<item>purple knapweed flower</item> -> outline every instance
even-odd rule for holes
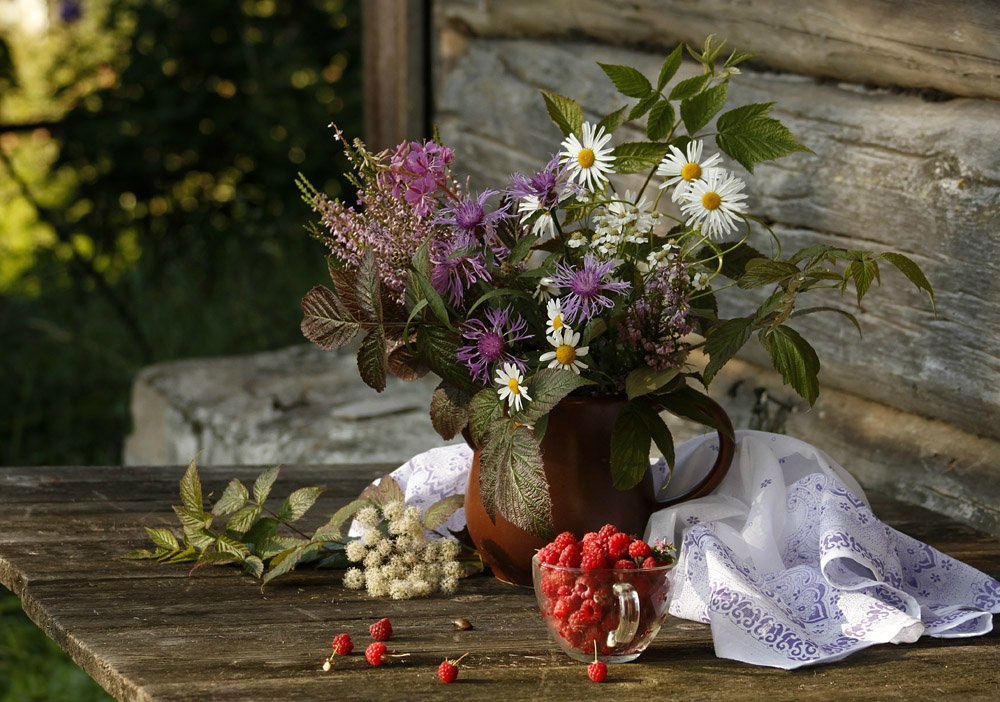
[[[451,149],[431,141],[419,142],[414,141],[400,143],[391,158],[388,170],[380,174],[380,184],[391,188],[394,197],[401,197],[414,208],[415,212],[421,217],[426,217],[432,212],[435,202],[434,196],[448,178],[448,168],[454,156]]]
[[[462,325],[462,337],[473,343],[459,348],[456,353],[456,358],[468,367],[474,379],[486,385],[490,383],[490,366],[498,362],[513,363],[524,372],[526,368],[525,363],[510,353],[511,346],[515,343],[532,337],[525,320],[508,306],[502,309],[489,310],[486,314],[486,321],[474,318],[469,320]]]
[[[487,189],[477,197],[467,197],[448,207],[442,209],[435,218],[434,223],[452,226],[457,230],[459,234],[470,238],[477,236],[484,240],[489,240],[493,236],[498,222],[509,216],[508,210],[511,203],[505,204],[492,212],[486,212],[486,201],[498,191]]]
[[[450,303],[456,307],[461,305],[465,292],[478,281],[489,281],[491,277],[485,265],[485,258],[481,250],[475,247],[474,235],[461,234],[448,241],[436,240],[432,247],[431,261],[433,265],[431,272],[431,284],[438,293],[447,297]]]
[[[542,170],[529,177],[519,173],[512,174],[506,193],[511,199],[521,199],[530,198],[537,201],[540,207],[551,210],[556,207],[560,200],[564,198],[570,193],[579,191],[579,187],[573,184],[568,184],[566,178],[568,167],[560,164],[558,156],[552,159]]]
[[[581,322],[586,323],[602,310],[613,306],[613,301],[605,292],[620,294],[630,289],[630,283],[622,281],[609,281],[604,278],[617,265],[613,260],[600,264],[594,256],[587,254],[584,259],[583,266],[579,268],[573,268],[562,263],[558,264],[556,273],[551,279],[551,285],[568,290],[567,294],[562,298],[564,319],[570,324]]]

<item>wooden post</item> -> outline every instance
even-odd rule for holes
[[[429,92],[428,30],[429,0],[365,0],[362,19],[363,35],[365,133],[368,145],[375,150],[391,147],[403,140],[428,136],[427,96]]]

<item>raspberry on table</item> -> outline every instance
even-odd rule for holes
[[[384,618],[372,624],[369,628],[371,637],[377,642],[386,641],[391,638],[393,631],[391,622],[388,618]]]
[[[341,633],[334,637],[331,644],[334,655],[346,656],[353,651],[353,643],[351,637],[346,633]]]
[[[463,658],[470,654],[466,653],[454,661],[450,661],[446,659],[439,665],[437,674],[439,679],[445,683],[452,683],[457,679],[459,671],[459,663]]]
[[[383,643],[379,642],[373,642],[365,649],[365,657],[369,664],[373,666],[380,666],[385,662],[387,650],[387,646]]]
[[[589,679],[595,682],[600,683],[605,681],[607,677],[607,665],[601,661],[596,661],[589,664],[587,669]]]

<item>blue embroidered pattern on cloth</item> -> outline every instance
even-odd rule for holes
[[[794,438],[761,432],[739,431],[732,469],[714,494],[656,512],[647,526],[646,539],[662,537],[680,544],[678,567],[673,571],[670,611],[675,616],[711,624],[717,656],[786,669],[838,660],[872,644],[913,642],[923,635],[948,638],[981,635],[992,630],[992,613],[1000,613],[1000,582],[882,523],[872,513],[860,487],[847,472],[818,449]],[[423,509],[443,497],[464,492],[472,453],[464,444],[422,452],[392,474],[405,491],[407,502]],[[709,469],[718,450],[714,435],[705,435],[676,447],[677,467],[666,497],[682,493]],[[464,512],[460,509],[446,525],[455,531],[464,527]],[[662,485],[668,468],[661,461],[653,466],[654,477]]]

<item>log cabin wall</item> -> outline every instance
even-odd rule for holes
[[[884,269],[885,286],[870,293],[860,311],[848,297],[830,300],[860,317],[864,338],[839,317],[818,315],[792,322],[818,350],[822,364],[820,401],[809,412],[771,369],[766,355],[753,340],[736,365],[714,381],[711,393],[724,402],[742,387],[764,388],[778,403],[795,409],[778,428],[825,449],[870,488],[880,489],[1000,534],[1000,12],[995,0],[771,0],[680,0],[616,2],[605,0],[434,0],[431,11],[432,118],[475,188],[501,187],[511,171],[534,171],[559,147],[560,133],[548,120],[538,89],[551,89],[579,99],[591,120],[625,103],[595,62],[626,63],[655,76],[664,55],[682,40],[699,46],[710,32],[757,56],[731,84],[729,106],[775,100],[775,113],[815,155],[801,153],[759,166],[747,182],[752,212],[769,219],[789,250],[818,242],[904,252],[921,264],[936,289],[937,311],[901,275]],[[623,131],[616,141],[641,138]]]

